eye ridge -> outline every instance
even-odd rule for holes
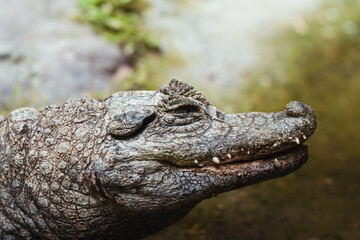
[[[190,104],[184,104],[175,107],[164,112],[165,113],[161,118],[163,121],[170,125],[176,126],[180,126],[189,125],[193,123],[198,122],[203,116],[203,112],[202,108],[196,105]]]

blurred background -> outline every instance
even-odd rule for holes
[[[304,101],[314,109],[318,118],[318,129],[309,141],[310,158],[307,164],[298,171],[288,176],[224,194],[202,202],[187,216],[176,224],[146,239],[149,240],[174,239],[275,239],[321,240],[360,239],[360,61],[360,0],[306,0],[298,1],[276,0],[222,0],[172,0],[0,0],[0,113],[6,117],[12,109],[24,106],[42,107],[49,104],[60,104],[70,97],[89,96],[104,98],[116,91],[135,89],[157,89],[172,78],[177,78],[194,86],[208,98],[212,104],[227,112],[268,111],[281,111],[290,100]]]

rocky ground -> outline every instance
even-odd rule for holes
[[[124,59],[118,48],[92,32],[89,26],[80,24],[72,20],[76,13],[77,5],[77,0],[0,0],[0,106],[9,105],[14,92],[19,92],[26,99],[35,99],[38,105],[54,103],[59,103],[70,97],[78,97],[82,95],[86,95],[90,92],[104,90],[109,88],[109,80],[117,67],[123,63]]]

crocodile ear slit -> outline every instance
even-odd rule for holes
[[[107,127],[107,132],[115,137],[130,137],[136,135],[144,130],[148,124],[149,124],[154,120],[156,116],[155,112],[151,111],[128,111],[124,112],[118,113],[112,115],[109,123]]]

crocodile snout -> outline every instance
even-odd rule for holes
[[[297,125],[296,129],[300,129],[301,133],[301,134],[306,137],[302,137],[305,139],[311,136],[314,132],[316,128],[317,124],[316,116],[315,113],[309,106],[302,102],[298,101],[291,101],[290,103],[286,105],[286,109],[285,112],[290,121],[295,121],[294,124]],[[300,122],[298,121],[301,120]]]
[[[309,115],[313,115],[313,111],[309,106],[302,102],[298,101],[292,101],[286,105],[286,114],[290,117],[305,117]]]

